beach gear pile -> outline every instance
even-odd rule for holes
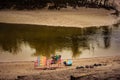
[[[61,55],[54,55],[56,56],[52,56],[49,60],[46,56],[38,56],[36,61],[34,63],[34,68],[37,69],[51,68],[55,67],[53,68],[58,67],[59,67],[59,66],[61,63]],[[53,65],[54,65],[54,66],[53,67]]]
[[[52,56],[50,57],[52,58],[48,58],[45,56],[38,56],[36,61],[34,63],[34,68],[37,69],[45,69],[43,70],[50,69],[54,69],[62,66],[60,65],[63,63],[64,66],[72,66],[72,62],[73,64],[72,59],[67,59],[62,62],[61,56],[62,55],[54,55]]]

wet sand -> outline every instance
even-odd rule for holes
[[[68,9],[61,9],[60,11],[54,10],[48,10],[46,9],[42,10],[38,10],[24,11],[26,10],[22,11],[16,11],[12,10],[14,11],[8,10],[0,11],[0,22],[10,23],[14,23],[29,24],[46,25],[58,26],[71,27],[82,27],[97,26],[106,25],[110,25],[115,23],[117,18],[115,18],[117,17],[110,14],[114,12],[115,11],[102,9],[101,8],[99,9],[95,8],[97,9],[91,8],[81,8],[73,9],[70,7],[66,8]]]
[[[54,70],[38,70],[34,69],[34,62],[14,62],[4,63],[0,63],[0,79],[3,80],[70,80],[70,76],[73,76],[75,78],[79,78],[75,80],[119,80],[120,78],[120,56],[115,56],[113,57],[107,57],[91,58],[78,59],[73,60],[73,65],[69,67],[63,67],[62,65],[62,68],[58,68]],[[95,64],[100,64],[102,65],[95,66]],[[90,66],[94,66],[92,67],[87,67],[87,65]],[[83,68],[79,67],[81,66],[85,67]],[[77,65],[78,67],[76,70]]]

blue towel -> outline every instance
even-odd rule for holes
[[[72,60],[68,60],[67,63],[69,65],[73,64],[72,63]]]

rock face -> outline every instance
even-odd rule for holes
[[[120,0],[115,0],[114,3],[115,7],[119,12],[120,10]]]
[[[116,15],[119,16],[120,16],[120,0],[114,0],[113,4],[114,3],[113,5],[116,11]]]
[[[22,10],[26,9],[28,10],[39,9],[44,8],[48,6],[49,6],[48,9],[53,9],[60,10],[60,8],[68,8],[66,7],[70,6],[75,9],[77,9],[77,7],[84,7],[89,8],[87,7],[92,8],[102,8],[109,9],[114,8],[113,6],[113,4],[114,6],[118,5],[119,5],[119,0],[21,0],[23,1],[15,0],[1,0],[0,5],[0,9],[11,9]],[[49,4],[54,4],[51,6],[47,5]],[[115,3],[115,5],[114,4],[113,3]]]

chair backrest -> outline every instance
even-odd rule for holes
[[[35,60],[34,64],[35,67],[46,66],[47,64],[47,58],[44,56],[38,56],[36,62]]]

